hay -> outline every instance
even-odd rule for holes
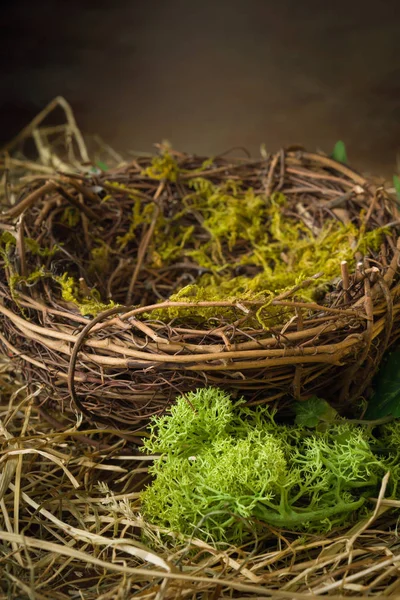
[[[323,596],[334,598],[394,598],[400,595],[399,565],[400,553],[396,517],[386,512],[392,505],[398,508],[400,502],[384,500],[385,480],[373,515],[350,530],[336,531],[327,536],[303,535],[267,528],[265,536],[242,548],[224,546],[214,547],[196,539],[178,538],[171,532],[163,532],[143,520],[138,496],[140,488],[148,479],[146,474],[149,461],[137,452],[131,431],[85,428],[78,422],[73,425],[46,421],[47,416],[35,403],[34,394],[28,394],[24,385],[15,381],[12,364],[4,362],[1,377],[0,425],[3,442],[0,463],[0,524],[1,598],[25,598],[40,600],[143,598],[150,600],[196,598],[211,600],[218,598],[276,598],[289,600]]]
[[[17,200],[21,191],[29,180],[38,174],[45,176],[53,175],[59,172],[86,172],[98,162],[106,162],[112,165],[118,165],[124,162],[122,157],[105,143],[99,136],[88,136],[84,139],[82,134],[78,127],[71,107],[64,97],[59,96],[54,99],[12,140],[0,149],[0,205],[13,205]],[[58,114],[64,118],[55,126],[54,121],[59,121]],[[47,122],[52,118],[52,124]]]
[[[359,397],[366,388],[385,350],[398,336],[397,316],[399,304],[397,206],[384,189],[326,156],[299,151],[283,151],[258,161],[217,158],[207,160],[162,149],[159,158],[141,157],[106,172],[62,173],[35,176],[20,192],[18,203],[2,214],[3,246],[0,286],[2,330],[1,343],[22,365],[27,381],[41,382],[40,401],[65,413],[78,409],[94,421],[142,426],[151,415],[162,413],[176,395],[206,385],[220,386],[245,397],[250,405],[320,395],[342,406]],[[326,221],[338,223],[347,241],[345,256],[327,257],[339,275],[335,287],[320,300],[304,297],[319,278],[327,285],[327,276],[312,270],[295,285],[281,289],[221,295],[215,300],[179,296],[182,284],[192,282],[218,262],[241,268],[245,275],[234,278],[231,269],[220,287],[223,292],[230,279],[252,283],[254,265],[246,263],[246,253],[256,254],[258,241],[253,222],[232,241],[228,233],[209,248],[210,237],[217,236],[218,221],[207,227],[195,201],[208,189],[226,191],[245,220],[246,201],[259,208],[261,229],[276,228],[264,246],[277,246],[280,213],[297,224],[289,255],[298,238],[318,239]],[[171,223],[177,223],[175,246],[165,237]],[[273,199],[275,213],[263,213],[260,205]],[[288,265],[286,273],[296,272],[296,265]],[[380,227],[381,241],[373,235]],[[219,290],[218,278],[212,289]]]

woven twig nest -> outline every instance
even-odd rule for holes
[[[1,223],[1,257],[0,284],[1,342],[8,354],[23,362],[23,372],[41,400],[64,412],[80,409],[93,420],[135,425],[164,410],[177,394],[206,385],[220,386],[245,397],[250,405],[294,398],[300,400],[315,394],[342,405],[363,393],[386,348],[398,337],[397,314],[400,307],[398,220],[396,205],[384,191],[346,166],[322,155],[296,151],[284,151],[263,160],[204,159],[163,150],[158,158],[140,158],[119,169],[30,179],[16,205],[3,212]]]

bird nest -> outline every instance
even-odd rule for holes
[[[207,385],[225,388],[254,405],[273,402],[282,405],[317,394],[343,408],[365,391],[385,349],[400,335],[396,320],[400,305],[398,218],[396,204],[380,186],[328,157],[299,150],[283,151],[260,160],[195,157],[160,148],[159,156],[139,158],[119,168],[30,177],[16,204],[2,213],[0,225],[0,288],[1,342],[7,353],[22,362],[24,377],[35,387],[39,400],[65,413],[80,410],[92,420],[140,427],[152,415],[162,412],[177,395]]]

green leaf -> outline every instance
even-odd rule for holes
[[[400,178],[396,175],[394,175],[393,178],[393,183],[396,193],[397,200],[400,204]]]
[[[337,161],[343,163],[347,163],[347,156],[346,149],[345,145],[343,141],[339,140],[340,141],[337,141],[334,147],[332,154],[332,158]]]
[[[373,396],[369,403],[365,416],[366,419],[375,419],[391,415],[395,417],[400,417],[400,349],[390,353],[378,372],[373,382],[373,387],[374,391]]]
[[[108,165],[101,161],[99,161],[95,164],[103,171],[108,171],[109,169]]]
[[[312,396],[312,397],[304,401],[297,403],[295,408],[296,412],[296,416],[295,421],[296,425],[315,428],[321,421],[327,422],[331,422],[335,420],[337,413],[325,400],[321,399],[316,396]]]

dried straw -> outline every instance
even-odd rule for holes
[[[107,429],[85,429],[79,421],[71,425],[49,419],[23,385],[15,381],[12,364],[5,362],[1,375],[0,436],[3,441],[0,459],[0,559],[1,563],[0,598],[25,598],[41,600],[139,598],[154,600],[237,598],[273,598],[288,600],[325,596],[332,598],[397,598],[400,593],[400,548],[395,517],[387,515],[387,510],[400,502],[384,499],[385,483],[384,479],[374,514],[349,530],[336,531],[326,537],[315,535],[299,535],[266,527],[264,536],[243,548],[216,547],[194,538],[177,537],[171,532],[164,532],[146,522],[141,515],[139,492],[148,479],[147,466],[154,457],[139,456],[130,432]]]

